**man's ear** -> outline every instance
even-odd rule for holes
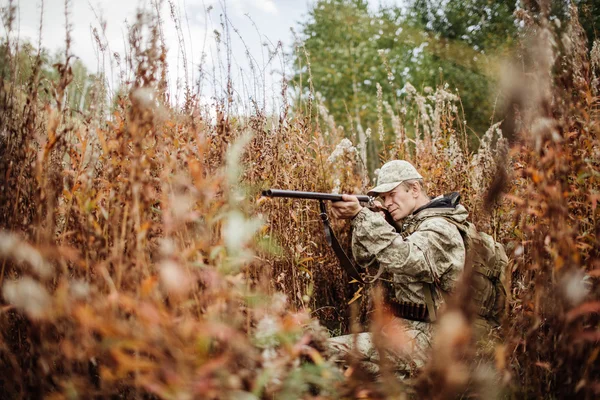
[[[414,182],[411,186],[411,192],[414,198],[416,198],[419,196],[421,192],[421,188],[419,183],[418,182]]]

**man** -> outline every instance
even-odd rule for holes
[[[397,335],[399,325],[412,346],[405,354],[390,350],[386,356],[394,361],[397,372],[407,375],[424,364],[427,350],[430,346],[436,311],[443,302],[443,296],[451,292],[464,268],[465,260],[465,246],[461,234],[456,224],[465,224],[468,214],[466,209],[458,203],[459,197],[457,193],[430,199],[425,192],[422,177],[408,161],[394,160],[383,165],[379,172],[376,187],[369,191],[369,195],[379,197],[396,224],[396,228],[389,224],[381,213],[361,206],[355,196],[344,195],[343,201],[331,204],[333,217],[351,220],[353,229],[352,240],[352,252],[357,263],[362,267],[377,266],[382,277],[386,275],[392,282],[385,303],[394,316],[400,318],[382,329],[381,336]],[[371,332],[330,338],[330,347],[340,360],[353,348],[368,369],[376,373],[380,359]]]

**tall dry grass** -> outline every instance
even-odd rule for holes
[[[575,17],[564,37],[556,36],[548,22],[531,23],[524,69],[512,76],[506,92],[509,117],[482,135],[479,151],[469,152],[459,99],[446,87],[418,91],[407,84],[405,98],[378,106],[380,124],[389,123],[394,131],[382,136],[378,126],[348,136],[327,113],[314,89],[307,99],[289,103],[289,82],[282,80],[279,112],[267,113],[265,107],[236,104],[227,62],[231,37],[224,33],[219,44],[225,48],[224,80],[214,73],[215,103],[209,109],[187,82],[184,107],[170,106],[160,17],[151,12],[141,14],[129,31],[130,51],[124,69],[133,73],[109,111],[99,98],[98,107],[82,115],[71,112],[64,100],[71,80],[69,46],[50,102],[39,97],[40,58],[28,84],[15,84],[19,66],[13,64],[1,83],[0,173],[3,177],[0,211],[1,294],[0,335],[1,390],[10,398],[34,397],[285,398],[390,398],[413,392],[428,398],[511,396],[592,397],[598,390],[598,369],[594,367],[598,351],[598,221],[598,58],[589,59]],[[355,369],[343,375],[326,360],[325,337],[368,327],[374,316],[372,292],[350,283],[323,239],[316,203],[289,200],[267,201],[258,197],[265,187],[361,194],[372,184],[367,162],[369,142],[380,149],[379,162],[401,157],[417,164],[432,195],[459,190],[476,226],[508,244],[513,260],[507,273],[511,297],[501,343],[476,348],[471,332],[467,284],[461,285],[441,322],[431,362],[411,388],[375,380]],[[335,223],[343,241],[349,242],[348,226]],[[6,41],[15,61],[17,42]],[[414,108],[416,119],[406,120],[407,108]]]

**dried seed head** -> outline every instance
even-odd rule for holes
[[[195,203],[195,199],[192,195],[185,193],[178,193],[173,195],[170,200],[170,210],[175,221],[181,221],[186,219],[189,215]]]
[[[156,104],[156,100],[154,91],[150,88],[146,87],[142,87],[134,90],[131,94],[131,99],[133,104],[143,109],[149,109],[154,108]]]
[[[417,92],[415,88],[411,83],[407,82],[404,87],[403,89],[409,96],[417,94]]]
[[[344,137],[336,147],[327,160],[329,163],[333,163],[339,158],[347,154],[356,154],[356,149],[350,140]]]
[[[378,83],[376,84],[377,92],[377,103],[378,125],[378,134],[380,142],[384,142],[384,134],[383,111],[383,93],[381,85]]]
[[[160,266],[160,280],[165,290],[169,293],[178,294],[182,295],[188,293],[191,288],[191,282],[189,277],[183,270],[179,264],[171,260],[164,260]]]
[[[85,299],[89,296],[90,292],[90,287],[88,283],[84,281],[80,281],[79,280],[71,282],[70,289],[71,295],[76,299]]]
[[[563,277],[561,281],[563,291],[566,299],[572,306],[576,306],[583,302],[589,293],[591,288],[591,282],[588,276],[581,271],[575,271]]]
[[[166,257],[172,256],[175,252],[176,251],[176,247],[174,241],[170,238],[162,238],[159,242],[159,251],[161,255],[161,256]]]
[[[43,286],[38,282],[29,277],[25,277],[18,280],[5,283],[3,287],[3,295],[6,301],[18,308],[24,310],[27,315],[34,319],[40,319],[47,316],[51,308],[51,297]]]
[[[273,311],[273,312],[277,313],[284,312],[287,306],[288,300],[287,295],[283,294],[285,293],[276,292],[272,297],[270,306]]]
[[[273,347],[279,344],[279,340],[277,337],[277,335],[281,329],[281,325],[279,320],[269,315],[267,315],[258,322],[256,330],[255,337],[260,347],[266,348]]]
[[[334,186],[332,190],[331,189],[331,193],[335,194],[339,194],[341,189],[341,184],[340,179],[336,178],[333,183],[334,183]]]
[[[261,226],[262,222],[256,219],[246,219],[243,214],[237,211],[232,211],[229,215],[227,221],[223,227],[223,235],[227,249],[232,252],[236,252],[244,248],[252,238],[253,236]]]
[[[34,248],[14,234],[0,231],[0,258],[11,258],[18,263],[25,262],[31,266],[33,271],[39,276],[43,278],[49,278],[54,272],[53,266],[44,259],[38,250]]]
[[[593,43],[592,49],[590,53],[590,59],[592,68],[596,73],[596,77],[600,76],[600,40],[596,39]]]

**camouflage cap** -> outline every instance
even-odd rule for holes
[[[367,195],[372,196],[388,192],[392,190],[404,181],[418,179],[423,179],[421,175],[420,175],[411,163],[403,160],[393,160],[383,165],[379,171],[377,178],[377,186],[369,191]]]

